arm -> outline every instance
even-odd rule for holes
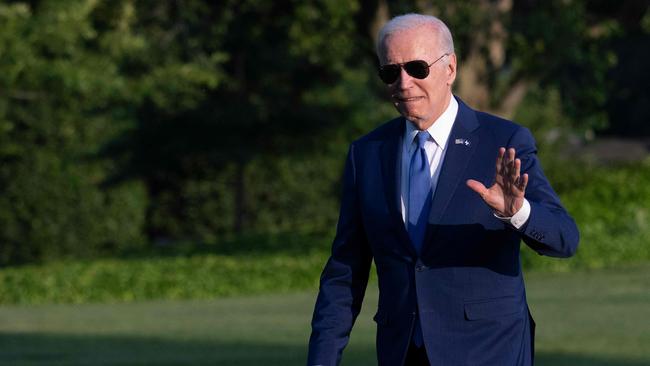
[[[332,245],[332,253],[323,270],[320,281],[320,288],[312,320],[312,331],[309,343],[308,365],[338,365],[341,359],[342,351],[348,342],[351,329],[356,318],[360,311],[367,283],[372,257],[363,228],[357,194],[357,189],[355,176],[354,145],[352,145],[348,154],[343,177],[343,188],[340,214],[335,238]]]
[[[540,254],[558,257],[570,257],[576,252],[579,240],[578,228],[573,220],[562,206],[559,199],[544,175],[536,155],[535,141],[527,128],[518,128],[508,142],[509,149],[500,148],[496,165],[496,176],[494,185],[488,188],[478,181],[472,180],[467,181],[468,186],[479,194],[490,207],[500,216],[512,217],[522,206],[525,199],[530,203],[530,216],[520,229],[525,243]]]
[[[512,137],[509,145],[515,147],[519,153],[519,157],[521,161],[521,170],[527,173],[529,182],[525,195],[531,206],[530,217],[521,229],[524,242],[530,247],[540,254],[556,257],[569,257],[576,253],[579,241],[579,234],[578,229],[574,221],[562,205],[559,198],[551,186],[544,174],[536,154],[535,140],[529,130],[525,128],[519,128]]]

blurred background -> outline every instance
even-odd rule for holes
[[[457,1],[317,0],[161,1],[141,0],[5,0],[0,3],[0,365],[178,365],[302,365],[305,361],[310,319],[320,272],[327,258],[338,215],[340,176],[349,143],[397,114],[376,74],[375,33],[392,16],[413,11],[442,17],[453,32],[460,66],[454,92],[472,107],[513,119],[534,131],[545,172],[580,228],[582,239],[578,254],[570,260],[545,259],[522,247],[522,257],[532,312],[538,322],[537,352],[539,365],[650,365],[650,219],[650,3],[646,0],[461,0]],[[346,365],[375,365],[373,316],[377,285],[372,278],[365,305],[343,360]]]

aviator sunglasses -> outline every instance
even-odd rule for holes
[[[393,84],[398,78],[403,67],[406,73],[412,77],[419,79],[425,79],[429,74],[430,67],[444,57],[449,55],[449,53],[445,53],[430,64],[422,60],[415,60],[402,63],[384,65],[379,67],[378,73],[381,80],[387,84]]]

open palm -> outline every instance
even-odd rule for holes
[[[528,182],[528,174],[520,175],[521,161],[514,156],[516,152],[514,148],[507,149],[500,147],[496,163],[496,169],[495,182],[492,186],[488,188],[480,182],[472,179],[467,180],[468,187],[477,192],[488,205],[500,216],[509,217],[513,216],[523,205],[525,189]]]

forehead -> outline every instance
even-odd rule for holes
[[[400,63],[418,59],[428,60],[433,57],[438,49],[437,35],[435,31],[429,27],[419,27],[414,29],[402,30],[389,35],[382,41],[382,51],[380,55],[380,60],[383,64],[390,63]]]

